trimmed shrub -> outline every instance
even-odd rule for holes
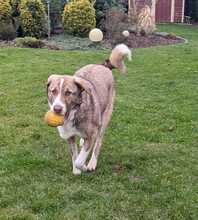
[[[40,40],[33,37],[26,37],[22,38],[17,38],[15,41],[16,45],[20,47],[24,47],[37,48],[41,48],[45,46],[45,43]]]
[[[20,9],[20,17],[22,32],[23,32],[23,36],[29,36],[39,38],[43,37],[47,35],[47,19],[44,6],[41,0],[21,0]]]
[[[3,40],[14,40],[12,39],[16,38],[16,31],[12,23],[10,22],[8,22],[0,21],[0,39]]]
[[[11,20],[11,7],[9,3],[9,0],[0,0],[0,23],[1,21],[6,22],[10,22]]]
[[[65,32],[70,34],[82,36],[86,36],[89,32],[90,30],[94,28],[96,24],[95,15],[95,10],[93,6],[89,1],[90,0],[72,0],[70,3],[66,4],[64,9],[63,16],[63,23]]]
[[[10,3],[9,5],[9,0],[0,0],[0,39],[3,40],[11,40],[15,38],[16,36],[16,31],[14,26],[13,23],[11,8]]]
[[[11,8],[11,13],[12,17],[18,17],[20,14],[20,9],[19,8],[21,0],[9,0],[9,1]]]
[[[12,20],[13,25],[17,33],[17,35],[20,35],[21,37],[20,24],[20,20],[19,15],[20,17],[20,4],[21,0],[9,0],[11,8],[11,12]]]

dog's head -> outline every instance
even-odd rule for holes
[[[51,75],[48,79],[47,84],[47,89],[48,101],[50,108],[50,110],[56,113],[56,114],[65,115],[65,117],[67,117],[72,109],[76,106],[81,104],[82,96],[82,92],[85,91],[90,94],[92,93],[92,89],[90,83],[87,81],[78,77],[74,76]]]

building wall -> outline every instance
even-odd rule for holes
[[[185,0],[158,0],[157,4],[156,5],[155,15],[156,17],[156,22],[183,22],[184,12],[184,4]],[[141,8],[145,6],[146,3],[147,5],[148,0],[136,0],[137,8],[138,12],[139,12]]]
[[[144,0],[136,0],[136,2],[138,13],[141,9],[142,8],[146,5],[146,1]]]
[[[156,22],[171,22],[171,14],[172,0],[158,0],[157,4],[156,5]]]
[[[184,8],[184,0],[175,0],[175,9],[174,22],[183,22]]]

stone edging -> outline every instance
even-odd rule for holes
[[[163,32],[154,32],[154,35],[165,37],[169,35],[171,33]],[[181,42],[185,44],[189,43],[189,41],[187,39],[176,35],[176,38],[184,41],[185,42]],[[179,42],[178,44],[180,44]],[[175,45],[174,43],[173,45]],[[171,44],[170,43],[170,45],[171,45]]]

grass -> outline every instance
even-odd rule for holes
[[[128,69],[128,75],[122,76],[115,72],[117,96],[113,116],[104,140],[103,149],[100,157],[97,171],[93,173],[86,173],[76,177],[72,175],[71,166],[67,145],[58,136],[56,129],[50,128],[42,122],[42,118],[47,109],[45,81],[50,73],[72,74],[78,68],[89,63],[99,63],[107,57],[110,52],[50,51],[46,50],[9,48],[0,49],[0,193],[0,220],[8,219],[21,220],[90,220],[94,219],[125,220],[196,220],[198,216],[198,127],[198,104],[197,100],[198,88],[198,32],[196,27],[177,25],[162,25],[159,30],[163,31],[176,32],[189,40],[189,44],[148,48],[135,50],[133,62],[127,63]]]

